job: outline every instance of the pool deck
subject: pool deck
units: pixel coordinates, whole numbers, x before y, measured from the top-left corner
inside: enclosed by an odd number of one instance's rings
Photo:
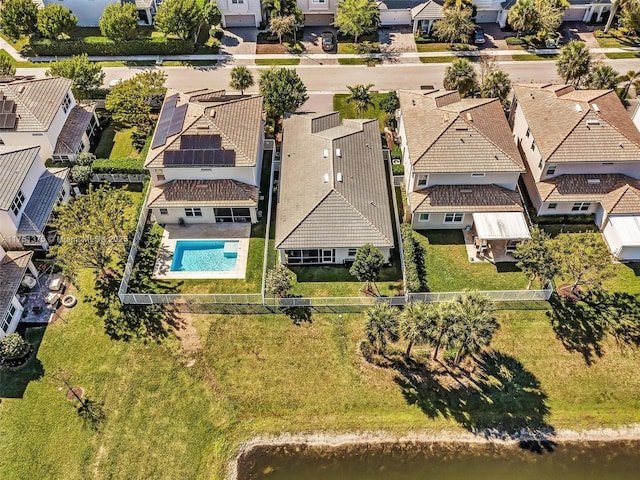
[[[159,279],[232,279],[245,278],[248,255],[251,227],[250,223],[218,223],[216,224],[196,224],[183,226],[175,225],[166,225],[159,248],[152,278]],[[227,240],[238,240],[238,248],[236,266],[230,271],[204,271],[196,272],[174,271],[170,270],[177,240]]]

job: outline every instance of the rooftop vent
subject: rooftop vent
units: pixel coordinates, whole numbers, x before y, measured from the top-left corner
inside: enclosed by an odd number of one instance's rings
[[[474,191],[471,189],[460,189],[459,192],[462,193],[471,193]]]
[[[327,149],[323,149],[323,158],[328,158],[329,154],[329,150]]]
[[[19,86],[17,90],[18,92],[18,93],[22,94],[23,93],[25,89],[25,85],[23,84]]]
[[[328,183],[329,181],[329,175],[330,174],[326,173],[323,176],[323,183]]]
[[[340,148],[336,148],[335,153],[335,155],[339,158],[343,157],[342,156],[342,152]]]
[[[473,118],[471,112],[467,112],[466,115],[467,120],[469,121],[473,121]]]
[[[449,117],[448,113],[444,113],[443,116],[443,120],[444,122],[448,122],[449,121]]]
[[[209,129],[209,125],[204,124],[200,124],[195,127],[199,130],[207,130]]]
[[[340,172],[338,172],[337,175],[337,181],[339,182],[343,182],[343,174]]]
[[[456,127],[455,130],[458,131],[468,131],[468,128],[463,126],[459,127]]]
[[[594,103],[590,106],[592,106],[592,108],[595,112],[599,112],[600,110],[600,109],[597,104]]]
[[[195,188],[202,189],[206,188],[209,186],[206,184],[200,183],[195,185]]]
[[[412,105],[415,106],[416,104],[415,100],[412,99]]]
[[[589,119],[586,121],[586,125],[588,126],[599,125],[600,123],[598,119]]]
[[[591,178],[587,179],[588,184],[600,184],[600,179],[598,178]]]
[[[576,113],[577,112],[582,112],[583,110],[581,105],[576,103],[575,106]]]

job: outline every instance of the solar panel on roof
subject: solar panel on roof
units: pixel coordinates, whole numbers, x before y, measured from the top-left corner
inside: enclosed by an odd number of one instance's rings
[[[166,99],[164,103],[153,139],[151,149],[156,148],[165,144],[168,136],[169,128],[178,99],[178,95],[174,94]]]
[[[0,113],[0,129],[11,129],[15,127],[15,125],[17,118],[16,114],[12,113]]]
[[[182,126],[185,118],[188,105],[186,103],[177,107],[176,107],[173,113],[169,127],[168,136],[176,135],[182,130]]]
[[[4,99],[2,103],[2,112],[5,113],[13,113],[13,111],[15,103],[13,100]]]

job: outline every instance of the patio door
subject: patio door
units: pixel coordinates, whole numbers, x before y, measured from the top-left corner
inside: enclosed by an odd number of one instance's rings
[[[332,249],[323,249],[322,252],[322,263],[335,263],[334,254],[334,250]]]

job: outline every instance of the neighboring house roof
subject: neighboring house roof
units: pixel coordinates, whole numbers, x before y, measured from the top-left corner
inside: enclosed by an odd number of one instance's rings
[[[588,6],[594,4],[604,6],[610,6],[613,2],[605,0],[568,0],[570,7],[575,6]],[[503,10],[509,10],[518,0],[505,0],[501,5]]]
[[[341,125],[338,111],[326,114],[292,115],[284,120],[277,222],[276,227],[276,248],[314,248],[325,247],[342,248],[356,247],[369,243],[379,247],[390,247],[394,245],[387,181],[378,120],[344,120]]]
[[[258,152],[263,133],[263,97],[259,96],[226,95],[225,91],[203,89],[189,92],[179,92],[171,89],[167,92],[146,160],[145,167],[152,168],[170,167],[164,163],[164,152],[181,150],[181,137],[185,135],[207,135],[219,137],[220,141],[212,150],[235,152],[234,166],[251,167],[256,165]],[[180,167],[187,167],[190,165],[180,165]]]
[[[512,137],[511,131],[500,103],[497,99],[460,99],[458,92],[437,90],[428,92],[416,91],[399,91],[401,114],[403,119],[409,155],[415,172],[444,173],[475,172],[521,172],[525,170],[523,162]]]
[[[29,263],[33,254],[31,251],[9,251],[0,261],[0,318],[3,318],[5,313],[17,291],[23,279]]]
[[[72,109],[58,137],[54,153],[58,155],[73,154],[77,154],[82,138],[94,115],[96,104],[91,102],[90,104],[78,104]]]
[[[603,205],[608,214],[636,214],[640,213],[640,181],[636,181],[627,183],[607,194],[604,199]]]
[[[175,180],[153,188],[150,193],[148,206],[153,208],[164,207],[202,207],[206,206],[225,207],[252,207],[257,206],[258,198],[258,188],[235,180],[223,179],[221,180]]]
[[[17,234],[21,236],[28,235],[38,235],[42,234],[46,225],[57,202],[61,190],[70,172],[70,168],[59,168],[46,170],[41,176],[21,215],[20,223],[17,230]]]
[[[0,210],[8,210],[12,202],[22,185],[38,154],[40,147],[30,147],[17,150],[11,150],[0,152]]]
[[[613,90],[574,90],[572,86],[562,85],[545,85],[541,86],[515,85],[514,89],[518,105],[522,110],[534,140],[545,162],[566,162],[613,161],[617,162],[630,161],[637,162],[640,158],[640,134],[623,105]]]
[[[47,131],[50,127],[63,102],[65,96],[70,90],[72,83],[69,79],[58,77],[47,77],[35,79],[20,80],[0,85],[0,90],[6,99],[15,103],[14,109],[17,119],[13,128],[5,129],[5,131],[27,132],[36,131]]]
[[[442,7],[442,5],[433,0],[429,0],[429,1],[419,4],[412,8],[411,9],[411,17],[414,19],[439,19],[444,18],[444,13]]]
[[[382,0],[377,2],[378,8],[381,10],[388,10],[411,9],[415,8],[418,6],[423,4],[425,0]]]
[[[493,184],[485,185],[438,185],[409,193],[412,213],[444,213],[467,212],[523,212],[523,207],[518,193]]]

